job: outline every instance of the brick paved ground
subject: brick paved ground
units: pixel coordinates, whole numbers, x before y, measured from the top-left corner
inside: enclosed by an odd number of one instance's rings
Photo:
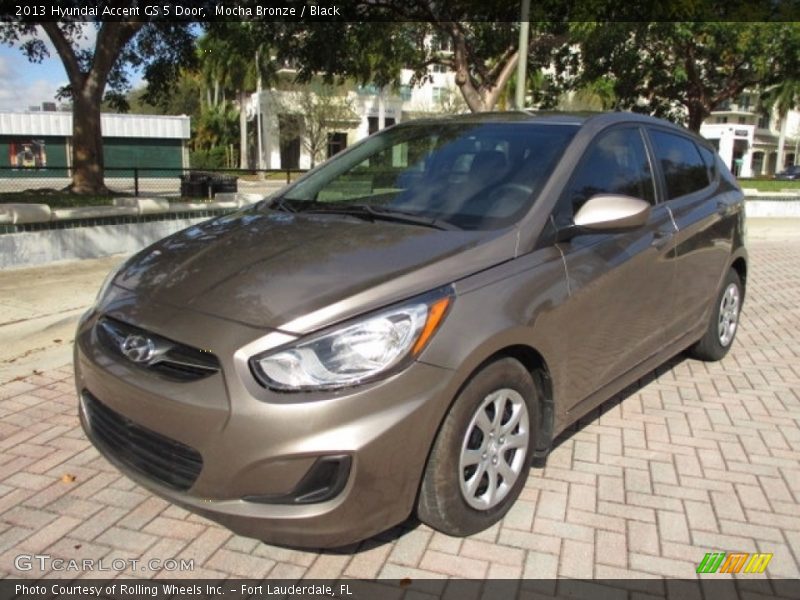
[[[739,337],[731,355],[720,364],[707,364],[679,357],[563,435],[543,471],[535,469],[519,501],[500,525],[468,539],[449,538],[422,526],[407,525],[341,552],[306,552],[274,547],[241,537],[154,497],[122,476],[90,447],[77,424],[75,395],[69,366],[8,383],[0,388],[0,575],[40,576],[38,569],[22,573],[14,569],[13,558],[21,553],[45,553],[62,558],[193,558],[197,569],[188,576],[413,578],[464,577],[513,578],[587,577],[608,578],[693,577],[698,561],[710,550],[774,552],[767,577],[800,577],[800,319],[800,238],[779,243],[756,239],[752,245],[752,276]],[[138,577],[171,576],[176,573],[136,571]]]

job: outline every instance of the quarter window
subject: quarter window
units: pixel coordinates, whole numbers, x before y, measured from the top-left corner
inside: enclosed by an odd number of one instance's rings
[[[702,146],[698,146],[701,155],[705,163],[707,168],[710,181],[712,182],[716,180],[717,176],[716,154],[711,150],[707,148]]]
[[[702,189],[708,186],[710,181],[708,168],[694,142],[687,138],[682,136],[655,130],[650,131],[656,157],[661,166],[665,181],[668,200],[674,199]]]

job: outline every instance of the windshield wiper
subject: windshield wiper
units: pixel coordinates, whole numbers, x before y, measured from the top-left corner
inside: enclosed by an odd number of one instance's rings
[[[367,204],[349,204],[337,205],[332,203],[324,208],[320,207],[302,211],[306,213],[342,214],[370,220],[382,220],[400,223],[416,225],[443,230],[460,230],[460,228],[448,222],[433,218],[424,217],[416,214],[386,207],[380,207]]]
[[[290,204],[285,196],[281,195],[276,198],[272,199],[267,206],[269,209],[282,211],[287,212],[294,213],[298,212],[298,209]]]

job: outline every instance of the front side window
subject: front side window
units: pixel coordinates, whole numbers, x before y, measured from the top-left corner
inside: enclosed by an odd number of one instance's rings
[[[288,190],[280,200],[296,211],[316,210],[354,204],[443,221],[461,229],[492,229],[510,225],[529,209],[577,129],[576,125],[521,123],[461,123],[400,125],[370,138],[323,166]]]
[[[577,212],[589,198],[600,194],[609,194],[630,196],[644,200],[652,204],[655,204],[655,189],[649,160],[640,130],[634,127],[613,130],[603,134],[590,146],[580,163],[557,208],[555,215],[556,225],[560,227],[569,225]]]
[[[710,183],[708,168],[694,142],[687,137],[658,130],[650,130],[656,158],[662,169],[666,186],[667,196],[669,200],[689,194],[707,187]]]

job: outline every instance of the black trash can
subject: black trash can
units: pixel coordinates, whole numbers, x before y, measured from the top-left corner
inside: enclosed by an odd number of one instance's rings
[[[216,174],[212,176],[211,183],[211,190],[212,194],[223,193],[234,193],[238,192],[238,177]]]
[[[208,173],[197,171],[191,171],[181,177],[181,196],[189,198],[202,198],[204,199],[209,197],[210,183],[210,177]]]

